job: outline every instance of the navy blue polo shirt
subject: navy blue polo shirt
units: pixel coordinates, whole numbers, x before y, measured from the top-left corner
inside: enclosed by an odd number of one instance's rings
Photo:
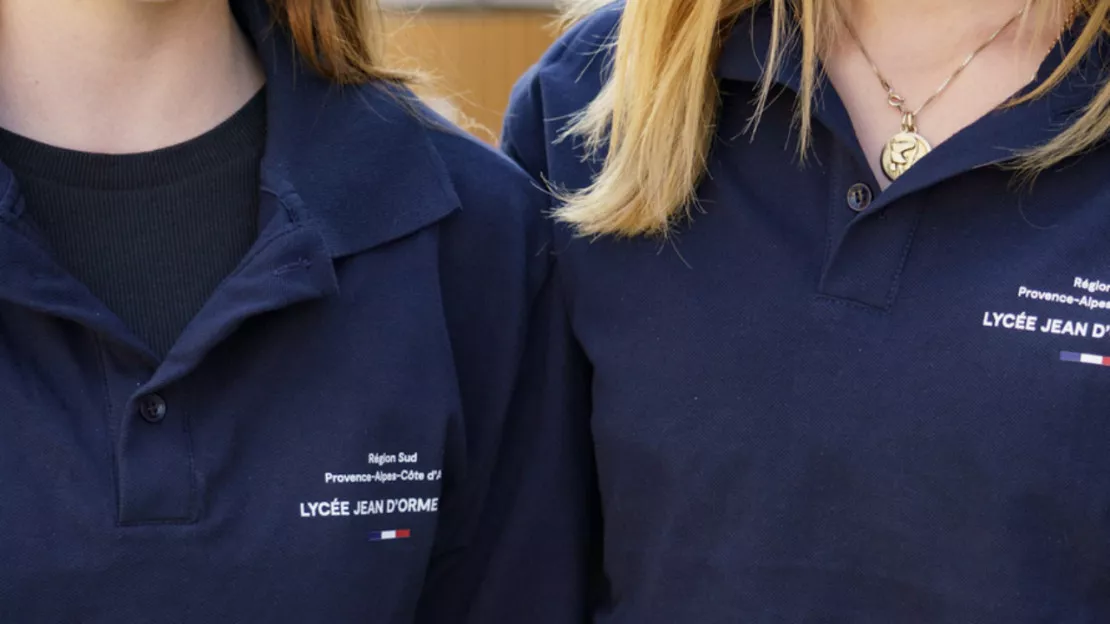
[[[237,15],[252,35],[267,75],[269,126],[262,172],[260,233],[252,249],[161,360],[54,260],[22,212],[21,195],[10,171],[0,167],[0,623],[246,622],[563,622],[582,619],[590,463],[583,421],[566,418],[576,369],[566,366],[563,319],[549,283],[549,230],[541,216],[545,197],[509,159],[429,117],[399,87],[335,87],[304,69],[283,29],[273,25],[264,0],[235,0]]]
[[[1110,149],[1102,147],[1040,176],[1032,187],[1019,187],[1002,165],[1017,151],[1049,140],[1089,101],[1107,74],[1095,53],[1049,97],[988,115],[947,141],[881,194],[861,151],[844,106],[828,84],[819,93],[813,151],[804,167],[795,159],[792,117],[800,61],[793,55],[781,70],[771,103],[755,136],[744,133],[771,32],[768,9],[745,16],[728,37],[717,69],[722,95],[708,174],[697,191],[701,209],[669,239],[578,238],[564,228],[556,233],[557,274],[576,339],[592,367],[592,421],[604,517],[605,570],[611,591],[596,620],[605,623],[1082,623],[1110,621],[1110,172]],[[597,169],[574,140],[555,141],[566,120],[598,94],[620,10],[610,8],[572,29],[516,87],[505,129],[505,148],[537,178],[568,189],[583,188]],[[1043,78],[1062,58],[1055,51],[1042,69]]]

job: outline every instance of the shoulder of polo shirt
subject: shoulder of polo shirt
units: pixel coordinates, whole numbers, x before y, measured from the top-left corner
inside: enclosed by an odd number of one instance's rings
[[[624,4],[619,2],[610,5],[575,24],[558,38],[545,54],[518,79],[511,92],[503,124],[501,141],[502,149],[526,169],[535,179],[544,182],[547,176],[546,152],[566,123],[595,97],[602,81],[605,69],[611,61],[612,49]],[[546,101],[554,97],[558,102]]]
[[[305,205],[305,213],[319,225],[334,256],[350,255],[405,236],[458,212],[457,219],[482,221],[494,229],[515,230],[525,234],[538,229],[546,203],[546,197],[514,162],[435,113],[406,89],[380,84],[346,90],[335,90],[325,112],[336,116],[331,123],[342,128],[333,138],[319,142],[329,152],[324,159],[300,165],[300,172],[310,172],[312,183],[296,180],[295,187]]]
[[[528,292],[534,294],[545,277],[549,262],[551,224],[546,217],[550,204],[550,195],[516,163],[503,153],[459,130],[444,120],[437,120],[425,128],[459,204],[460,209],[441,230],[445,241],[444,250],[457,250],[456,254],[473,255],[480,252],[493,257],[487,259],[504,270],[508,263],[516,263],[525,267],[528,274]]]
[[[514,223],[525,226],[541,224],[547,205],[547,196],[517,164],[497,149],[459,130],[446,121],[437,118],[426,130],[456,194],[463,212],[472,214],[474,218],[492,225]]]
[[[232,7],[244,28],[251,34],[266,77],[267,103],[267,144],[262,163],[263,191],[276,195],[294,220],[311,223],[320,233],[329,253],[335,258],[351,255],[403,238],[452,216],[457,220],[481,221],[489,232],[518,237],[539,235],[546,197],[513,162],[435,114],[406,87],[380,81],[359,85],[336,85],[313,71],[298,53],[289,33],[275,22],[267,0],[234,0]]]
[[[612,3],[574,24],[555,41],[532,70],[540,80],[555,80],[571,89],[585,74],[604,74],[612,60],[612,52],[624,6],[624,1]]]
[[[315,112],[318,116],[297,146],[285,154],[279,177],[288,183],[275,191],[280,195],[296,195],[290,198],[302,207],[301,213],[318,227],[333,257],[344,257],[406,236],[458,212],[460,219],[484,221],[494,228],[518,230],[522,235],[535,235],[547,199],[512,160],[465,133],[432,111],[406,88],[381,84],[330,89]]]
[[[559,135],[575,114],[583,109],[597,96],[612,60],[613,48],[624,7],[623,0],[610,4],[572,25],[514,85],[502,129],[502,149],[527,171],[539,184],[560,186],[567,181],[549,179],[549,159],[553,157],[564,164],[575,162],[588,170],[599,165],[599,158],[587,159],[579,141],[558,141]],[[572,237],[569,226],[555,222],[552,237],[558,241]],[[555,243],[554,250],[562,247],[563,243]]]

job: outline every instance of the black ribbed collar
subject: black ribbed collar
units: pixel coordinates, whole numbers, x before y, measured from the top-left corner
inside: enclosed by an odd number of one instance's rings
[[[0,128],[0,161],[12,168],[19,177],[29,176],[67,187],[110,190],[121,189],[135,190],[164,186],[221,169],[229,162],[241,159],[259,159],[264,148],[266,131],[266,99],[263,91],[259,91],[246,105],[218,126],[193,139],[168,147],[143,153],[115,154],[101,154],[72,150],[49,145]]]

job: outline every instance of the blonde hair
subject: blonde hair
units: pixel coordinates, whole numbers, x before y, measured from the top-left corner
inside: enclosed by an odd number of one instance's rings
[[[714,133],[719,95],[714,69],[722,40],[740,15],[769,3],[773,32],[750,128],[754,129],[772,91],[775,76],[790,42],[799,39],[802,60],[801,87],[795,113],[799,128],[798,155],[804,155],[809,146],[814,93],[818,80],[818,59],[840,29],[834,0],[626,0],[615,40],[610,75],[600,94],[568,125],[563,137],[580,137],[589,155],[607,152],[601,171],[588,188],[562,194],[563,204],[555,215],[584,235],[666,235],[675,221],[689,216],[696,199],[696,187],[705,172],[710,145]],[[1100,90],[1075,122],[1048,143],[1022,155],[1017,168],[1031,176],[1093,147],[1110,132],[1110,83]],[[1072,71],[1108,28],[1110,0],[1079,0],[1076,12],[1088,21],[1061,65],[1035,90],[1010,105],[1043,96]],[[566,16],[570,24],[610,5],[610,0],[574,0]]]
[[[317,73],[338,84],[362,84],[377,80],[400,84],[408,83],[415,78],[414,74],[385,66],[385,40],[382,16],[376,0],[268,0],[279,23],[289,30],[300,54]]]

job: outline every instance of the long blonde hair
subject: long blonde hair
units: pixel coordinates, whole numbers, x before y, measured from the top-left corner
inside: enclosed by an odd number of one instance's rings
[[[603,166],[590,187],[564,194],[557,217],[585,235],[666,235],[676,220],[689,216],[698,183],[705,173],[719,96],[714,70],[722,38],[740,15],[769,3],[774,30],[757,98],[754,125],[767,104],[775,76],[790,39],[799,39],[802,59],[801,88],[796,107],[799,155],[804,155],[809,145],[814,92],[818,81],[818,59],[839,28],[835,0],[626,0],[618,29],[609,77],[600,94],[567,128],[564,136],[581,137],[589,154],[608,150]],[[1101,89],[1076,121],[1048,143],[1022,155],[1018,168],[1032,175],[1093,147],[1110,132],[1110,83]],[[1110,30],[1110,0],[1079,0],[1076,12],[1089,19],[1063,63],[1035,90],[1011,105],[1043,96],[1073,70],[1102,34]],[[569,24],[606,7],[611,0],[574,0],[566,17]]]

